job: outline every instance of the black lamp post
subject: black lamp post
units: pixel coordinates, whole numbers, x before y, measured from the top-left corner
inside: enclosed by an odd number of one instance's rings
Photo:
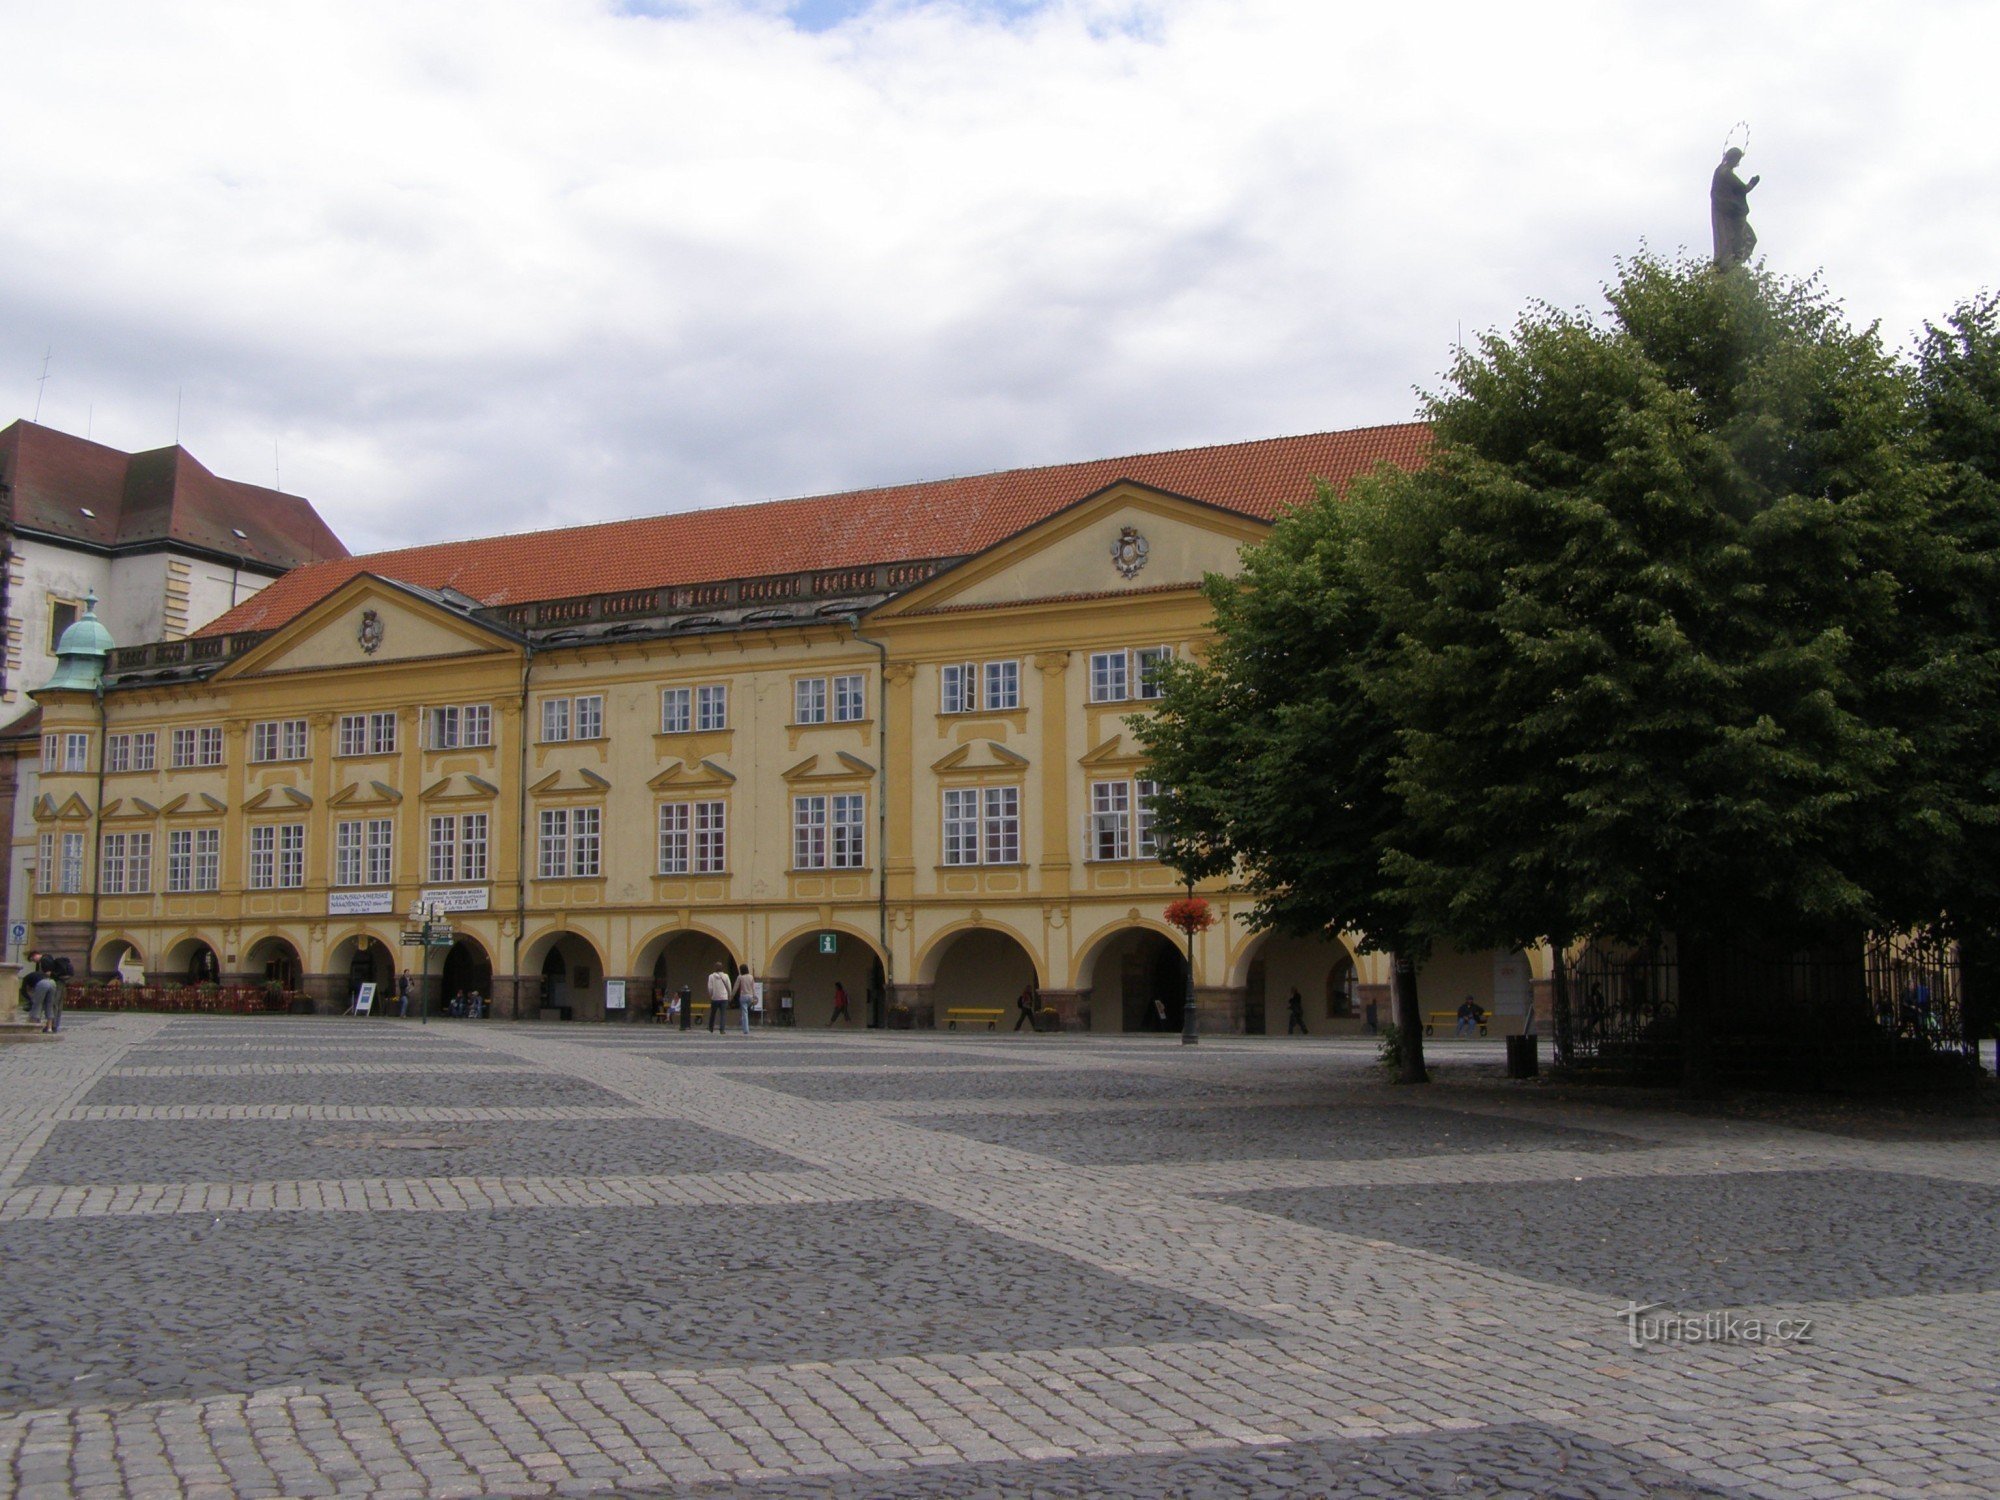
[[[1198,1037],[1194,973],[1194,957],[1193,942],[1195,930],[1192,922],[1194,893],[1194,884],[1190,880],[1187,885],[1190,921],[1183,928],[1186,944],[1187,974],[1183,1016],[1182,1041],[1183,1046],[1198,1045]]]

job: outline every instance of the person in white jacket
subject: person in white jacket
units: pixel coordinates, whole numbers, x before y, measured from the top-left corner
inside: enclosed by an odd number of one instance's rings
[[[746,1036],[750,1035],[750,1018],[752,1009],[757,1000],[756,984],[750,966],[746,963],[741,965],[735,987],[737,1003],[740,1008],[742,1033]]]
[[[723,1029],[726,1025],[727,1010],[732,992],[732,984],[725,962],[719,960],[707,980],[707,993],[710,1006],[707,1029],[712,1033]]]

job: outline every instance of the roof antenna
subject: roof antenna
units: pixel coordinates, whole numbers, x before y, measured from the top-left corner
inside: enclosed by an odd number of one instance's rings
[[[182,387],[177,384],[176,395],[176,420],[174,440],[176,448],[180,445],[181,435],[182,397]]]
[[[279,439],[274,437],[273,445],[274,455],[274,489],[282,493],[282,482],[279,447]]]
[[[38,393],[32,421],[38,424],[40,409],[52,358],[52,345],[46,347],[42,371],[38,381]]]

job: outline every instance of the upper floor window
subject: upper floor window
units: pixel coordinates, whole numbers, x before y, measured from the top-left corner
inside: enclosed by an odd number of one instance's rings
[[[658,809],[658,873],[662,875],[719,874],[726,870],[726,805],[723,801],[665,802]]]
[[[793,799],[794,819],[794,869],[859,868],[865,863],[865,794],[798,795]]]
[[[48,632],[45,647],[48,654],[55,656],[62,634],[80,618],[82,611],[82,601],[51,596],[49,602]]]
[[[1088,858],[1094,861],[1124,860],[1136,857],[1149,859],[1157,856],[1157,844],[1154,831],[1154,802],[1160,789],[1154,780],[1092,782],[1090,789],[1091,803],[1087,842]]]
[[[338,721],[337,753],[342,756],[380,755],[393,754],[397,749],[398,717],[395,711],[343,714]]]
[[[307,720],[299,718],[273,721],[257,721],[252,727],[251,762],[303,761],[308,757]]]
[[[1019,661],[999,660],[983,663],[948,664],[940,668],[940,713],[960,713],[1013,710],[1019,707]]]
[[[550,698],[542,701],[542,742],[552,742],[603,738],[604,698],[600,693],[567,698]]]
[[[127,833],[108,833],[103,836],[101,847],[101,891],[106,894],[142,894],[152,890],[151,858],[153,837],[150,831]]]
[[[1020,863],[1020,790],[1016,785],[980,788],[946,789],[943,795],[943,861],[946,865],[1011,864]]]
[[[206,767],[220,766],[223,762],[223,734],[220,726],[203,726],[192,728],[176,728],[171,732],[170,751],[170,764],[173,768]]]
[[[188,830],[171,830],[168,835],[167,888],[169,892],[212,891],[219,889],[219,867],[221,832],[218,827]]]
[[[722,730],[727,728],[728,712],[728,689],[726,684],[711,684],[697,687],[695,691],[695,726],[698,731]]]
[[[435,750],[490,747],[492,743],[492,716],[490,704],[437,706],[428,711],[426,718],[428,748]]]
[[[539,816],[538,877],[542,879],[595,878],[601,873],[601,846],[602,810],[594,807],[543,809]]]
[[[489,815],[484,813],[438,815],[430,818],[429,879],[435,882],[484,881],[488,875],[488,841]]]
[[[690,732],[693,726],[693,690],[688,687],[671,687],[662,690],[661,709],[661,733],[677,734]]]
[[[157,733],[152,731],[107,735],[107,770],[114,772],[130,771],[147,772],[154,770],[156,763]]]
[[[335,826],[335,860],[334,885],[344,887],[368,886],[375,887],[393,885],[394,824],[390,818],[338,821]]]
[[[794,722],[798,724],[817,724],[826,722],[828,705],[828,679],[822,678],[797,679],[794,684],[795,697]]]
[[[80,894],[83,887],[85,836],[82,832],[67,832],[62,834],[46,833],[40,835],[36,885],[38,893]]]
[[[249,866],[249,886],[254,889],[297,888],[304,884],[304,825],[300,823],[259,825],[250,829]]]
[[[1172,647],[1159,646],[1126,650],[1091,653],[1090,658],[1090,702],[1116,702],[1134,699],[1151,700],[1160,698],[1162,690],[1158,677],[1159,667],[1172,659]]]
[[[44,774],[52,772],[80,772],[88,769],[90,736],[86,733],[59,732],[43,735],[43,761]]]

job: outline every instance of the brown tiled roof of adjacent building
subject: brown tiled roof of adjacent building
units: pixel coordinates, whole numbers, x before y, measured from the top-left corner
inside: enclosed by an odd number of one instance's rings
[[[202,629],[203,635],[276,628],[363,571],[431,589],[451,589],[491,606],[693,583],[970,554],[991,546],[1122,478],[1266,520],[1311,498],[1317,479],[1339,487],[1381,463],[1414,467],[1429,449],[1429,430],[1423,424],[1401,424],[1005,471],[951,479],[409,548],[326,562],[294,571]]]
[[[347,550],[305,498],[218,477],[179,446],[130,454],[25,420],[0,429],[0,482],[8,486],[7,518],[12,527],[110,552],[165,546],[209,553],[273,575],[328,559],[345,559]]]

